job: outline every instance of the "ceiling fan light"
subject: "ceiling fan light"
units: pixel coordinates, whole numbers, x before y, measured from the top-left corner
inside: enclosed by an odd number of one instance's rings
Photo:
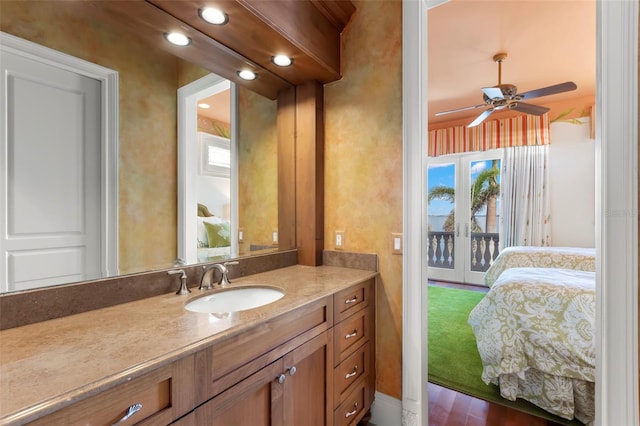
[[[208,8],[199,9],[198,13],[201,18],[202,19],[207,22],[214,25],[223,25],[227,23],[229,19],[228,15],[222,11],[216,8],[206,7]]]

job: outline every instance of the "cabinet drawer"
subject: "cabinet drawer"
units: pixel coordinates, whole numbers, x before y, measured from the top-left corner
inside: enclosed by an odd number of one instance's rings
[[[29,425],[33,425],[101,425],[111,425],[117,423],[123,425],[143,424],[148,425],[165,425],[173,421],[172,402],[172,366],[169,365],[91,397],[39,419]],[[118,423],[126,414],[130,407],[134,406],[141,403],[140,408],[126,420]]]
[[[345,400],[334,412],[334,426],[344,426],[355,425],[361,419],[368,409],[365,405],[366,401],[365,394],[365,389],[364,385],[359,386],[350,393]]]
[[[348,288],[339,292],[334,295],[334,322],[337,323],[357,311],[369,305],[370,300],[373,296],[373,287],[376,280],[372,279]]]
[[[369,340],[370,330],[370,313],[369,308],[358,312],[344,320],[335,327],[335,340],[334,345],[335,353],[334,358],[336,366],[354,352],[360,346],[365,342]]]
[[[336,406],[343,402],[348,394],[356,384],[360,378],[368,374],[371,370],[370,363],[370,345],[367,343],[347,358],[335,368],[334,385],[334,404]]]
[[[301,344],[331,328],[333,321],[332,300],[329,296],[281,316],[262,323],[240,334],[233,336],[202,351],[196,355],[196,370],[202,372],[196,392],[196,403],[201,403],[225,390],[237,383],[248,375],[269,364]]]

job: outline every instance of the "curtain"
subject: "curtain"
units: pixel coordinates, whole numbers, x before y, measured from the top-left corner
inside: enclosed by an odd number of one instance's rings
[[[444,155],[477,151],[486,151],[492,149],[537,145],[546,145],[550,143],[549,120],[548,113],[541,116],[522,115],[501,119],[486,121],[475,127],[470,128],[463,126],[457,126],[429,131],[427,155],[433,157]]]
[[[548,144],[539,146],[523,146],[504,149],[503,170],[501,178],[502,184],[503,219],[500,240],[502,247],[517,246],[551,246],[550,225],[550,204],[548,160]]]

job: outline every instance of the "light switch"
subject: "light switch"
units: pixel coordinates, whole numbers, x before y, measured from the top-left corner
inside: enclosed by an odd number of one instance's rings
[[[392,254],[402,254],[402,234],[400,233],[393,233],[391,234],[392,246]]]
[[[243,243],[243,230],[244,229],[240,228],[238,230],[238,241],[239,243]]]
[[[344,249],[345,240],[344,231],[335,231],[335,236],[334,243],[335,241],[334,247],[339,250]]]

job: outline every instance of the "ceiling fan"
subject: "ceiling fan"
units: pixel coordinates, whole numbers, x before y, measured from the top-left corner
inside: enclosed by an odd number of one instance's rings
[[[507,53],[502,52],[493,56],[493,60],[498,63],[498,84],[495,86],[482,88],[484,104],[477,105],[439,112],[435,114],[436,116],[473,109],[484,107],[489,107],[472,121],[467,127],[474,127],[481,123],[495,111],[506,109],[510,109],[533,115],[539,116],[549,111],[549,108],[544,107],[523,102],[522,101],[544,96],[561,93],[577,89],[576,84],[571,81],[537,89],[522,93],[517,93],[517,86],[510,84],[502,84],[501,77],[501,71],[502,63],[507,57]]]

